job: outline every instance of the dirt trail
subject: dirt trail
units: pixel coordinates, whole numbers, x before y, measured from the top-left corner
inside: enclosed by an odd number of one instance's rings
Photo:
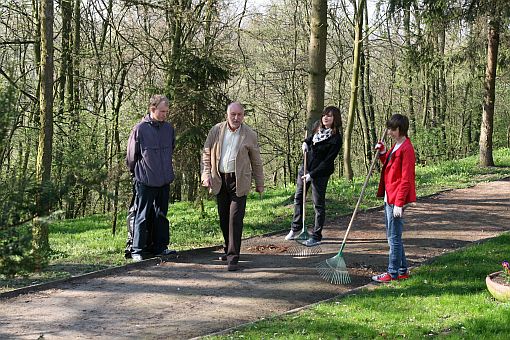
[[[261,254],[256,246],[270,244],[285,245],[282,234],[252,240],[243,244],[241,271],[227,273],[225,264],[217,259],[218,253],[210,249],[200,249],[183,253],[160,264],[150,261],[137,267],[94,278],[85,278],[62,284],[56,289],[51,289],[0,300],[0,338],[37,339],[41,334],[46,339],[88,339],[92,338],[111,339],[186,339],[208,334],[333,297],[370,282],[370,275],[385,270],[388,252],[382,221],[384,216],[380,208],[359,214],[353,226],[345,252],[352,282],[349,286],[333,285],[321,280],[315,269],[316,265],[337,253],[350,216],[331,221],[325,228],[321,254],[304,258],[296,258],[283,254]],[[510,228],[510,179],[477,185],[471,188],[445,192],[430,198],[420,199],[416,205],[406,210],[406,229],[404,233],[404,243],[410,264],[416,266],[430,258],[475,241],[495,236]]]

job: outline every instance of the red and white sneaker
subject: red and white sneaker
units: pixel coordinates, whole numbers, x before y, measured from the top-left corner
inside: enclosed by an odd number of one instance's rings
[[[372,276],[372,280],[376,281],[377,282],[383,282],[381,283],[389,282],[395,280],[390,274],[386,272],[386,273],[381,274]]]

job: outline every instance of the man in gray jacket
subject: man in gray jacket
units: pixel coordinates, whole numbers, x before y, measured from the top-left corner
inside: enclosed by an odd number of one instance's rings
[[[165,121],[169,111],[169,101],[164,95],[155,95],[150,98],[149,112],[132,130],[128,141],[126,163],[135,181],[136,197],[136,215],[134,223],[134,232],[131,256],[134,261],[141,261],[148,252],[158,256],[167,255],[176,252],[168,249],[169,239],[169,223],[166,217],[168,209],[169,195],[169,185],[174,179],[172,159],[175,142],[175,134],[173,126]],[[148,237],[152,234],[152,240]]]

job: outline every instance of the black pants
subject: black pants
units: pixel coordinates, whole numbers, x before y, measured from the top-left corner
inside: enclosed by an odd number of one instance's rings
[[[220,192],[216,195],[220,225],[224,240],[224,249],[227,256],[227,261],[234,264],[238,262],[240,253],[243,225],[243,221],[245,213],[247,195],[239,197],[236,194],[236,180],[234,172],[228,174],[221,174],[222,180],[222,186]]]
[[[139,254],[147,252],[152,252],[157,255],[167,248],[169,241],[169,222],[166,216],[168,211],[169,191],[169,185],[158,187],[150,187],[138,182],[136,184],[136,199],[137,209],[134,226],[133,245],[133,254]]]
[[[315,240],[322,241],[322,232],[325,220],[325,197],[327,185],[329,180],[329,176],[314,178],[309,182],[306,183],[306,192],[311,185],[312,191],[312,197],[315,213],[315,221],[312,236]],[[298,176],[296,182],[296,190],[294,200],[294,214],[291,226],[293,231],[298,231],[302,228],[303,218],[303,181],[300,176],[303,176],[303,167],[298,171]]]

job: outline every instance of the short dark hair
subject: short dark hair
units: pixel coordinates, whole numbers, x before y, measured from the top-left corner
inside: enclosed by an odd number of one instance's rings
[[[156,94],[152,96],[149,101],[149,112],[151,107],[157,108],[158,107],[160,103],[164,102],[168,107],[169,105],[169,99],[164,95],[158,94]]]
[[[404,136],[408,137],[409,121],[409,120],[406,116],[399,114],[394,114],[387,120],[386,127],[389,129],[394,130],[398,128],[401,135],[406,135]]]

